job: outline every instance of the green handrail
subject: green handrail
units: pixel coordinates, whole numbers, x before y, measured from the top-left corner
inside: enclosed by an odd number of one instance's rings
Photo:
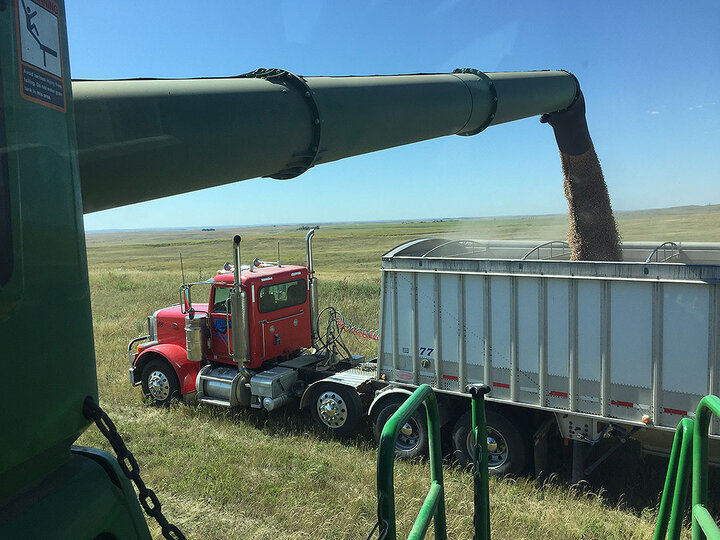
[[[446,526],[440,430],[437,402],[433,389],[428,384],[423,384],[411,395],[389,419],[382,430],[378,453],[377,481],[378,497],[378,522],[380,526],[380,538],[395,540],[397,536],[395,513],[393,474],[396,441],[400,429],[410,418],[413,413],[424,403],[427,415],[430,456],[431,478],[431,487],[408,538],[413,539],[422,539],[434,517],[435,540],[447,540]]]
[[[686,507],[687,495],[687,490],[690,478],[689,469],[692,463],[691,459],[693,436],[693,421],[688,418],[683,418],[678,425],[673,442],[671,453],[654,535],[653,540],[664,540],[666,536],[671,539],[679,538],[682,524],[683,513]]]
[[[431,387],[423,383],[390,418],[382,430],[378,454],[378,463],[377,474],[379,538],[384,539],[395,540],[397,535],[395,514],[393,474],[395,446],[400,427],[405,424],[422,403],[425,403],[427,418],[430,453],[431,477],[431,486],[418,516],[407,539],[423,539],[433,518],[436,540],[443,540],[447,538],[440,438],[440,428],[436,397]],[[479,384],[467,386],[466,391],[472,395],[472,431],[474,438],[473,460],[474,466],[474,540],[490,540],[490,524],[487,434],[484,403],[484,395],[491,391],[490,386]]]
[[[484,395],[490,392],[491,388],[486,384],[469,385],[465,390],[472,395],[472,425],[474,437],[473,460],[474,492],[474,525],[475,531],[474,540],[491,540],[489,498],[489,482],[487,432],[484,402]]]
[[[708,499],[708,435],[710,423],[713,413],[720,418],[720,398],[713,395],[708,395],[701,400],[697,409],[694,422],[693,446],[692,497],[692,540],[700,540],[705,539],[720,540],[720,529],[708,512],[706,506]]]
[[[694,421],[684,417],[678,425],[674,439],[654,536],[654,540],[661,540],[667,537],[672,540],[679,539],[682,522],[682,515],[686,507],[687,491],[688,483],[692,474],[692,540],[720,540],[720,529],[706,508],[708,496],[708,433],[711,419],[713,414],[720,417],[720,399],[716,396],[710,395],[703,398],[698,405]],[[692,448],[692,464],[689,456]]]

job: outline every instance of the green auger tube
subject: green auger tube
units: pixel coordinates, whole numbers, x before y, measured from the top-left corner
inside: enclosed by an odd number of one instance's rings
[[[485,73],[471,69],[442,74],[342,77],[300,77],[280,69],[261,69],[239,77],[172,80],[73,81],[83,206],[85,213],[257,177],[292,178],[318,164],[447,135],[473,135],[492,125],[568,108],[576,98],[579,88],[575,77],[564,71]]]

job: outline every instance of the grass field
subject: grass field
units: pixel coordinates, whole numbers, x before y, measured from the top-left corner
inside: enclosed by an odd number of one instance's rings
[[[179,253],[183,256],[186,281],[208,279],[231,255],[230,237],[237,232],[243,235],[243,258],[277,259],[278,244],[282,262],[304,264],[304,234],[295,225],[209,231],[190,230],[90,233],[87,241],[100,399],[140,462],[145,481],[158,493],[167,514],[191,538],[366,538],[376,518],[375,479],[376,448],[366,426],[351,442],[335,442],[316,430],[305,415],[284,409],[268,416],[244,410],[228,411],[205,406],[179,404],[163,410],[144,404],[139,390],[128,385],[126,346],[132,337],[145,333],[146,316],[158,308],[178,302],[181,279]],[[664,469],[663,460],[638,457],[629,450],[594,473],[590,492],[580,493],[559,481],[540,484],[529,478],[490,480],[493,538],[651,538]],[[564,239],[567,223],[565,215],[393,223],[355,223],[322,225],[317,232],[314,250],[322,306],[333,305],[354,323],[372,330],[378,327],[380,254],[409,239],[431,236],[496,239]],[[621,213],[617,217],[624,240],[720,241],[720,205]],[[396,488],[399,532],[406,535],[425,495],[430,478],[427,463],[397,463]],[[468,473],[449,467],[446,471],[447,508],[450,537],[472,537],[472,479]],[[373,342],[350,336],[346,341],[353,352],[374,356]],[[79,444],[109,448],[93,427],[80,438]],[[558,474],[562,477],[564,449],[558,448]]]

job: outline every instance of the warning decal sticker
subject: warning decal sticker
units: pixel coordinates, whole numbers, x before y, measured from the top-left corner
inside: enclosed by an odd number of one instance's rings
[[[51,0],[16,0],[17,35],[19,56],[21,93],[26,99],[64,112],[66,108],[59,20],[59,5]]]

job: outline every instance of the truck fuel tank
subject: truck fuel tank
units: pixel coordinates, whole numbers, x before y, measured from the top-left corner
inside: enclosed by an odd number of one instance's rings
[[[195,362],[200,362],[204,360],[207,340],[210,335],[206,315],[202,314],[195,314],[192,318],[188,315],[185,319],[186,345],[187,355],[188,360]]]

